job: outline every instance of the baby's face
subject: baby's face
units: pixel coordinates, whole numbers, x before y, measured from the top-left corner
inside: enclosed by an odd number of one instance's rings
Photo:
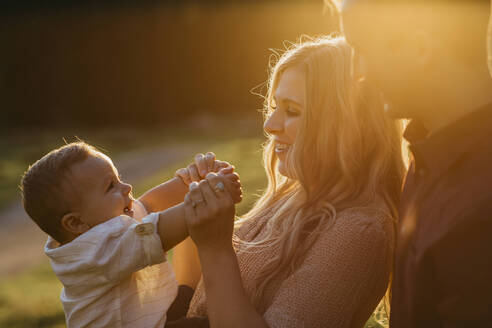
[[[133,199],[130,193],[132,189],[131,185],[124,183],[119,179],[117,171],[109,157],[99,153],[99,156],[91,156],[82,162],[74,165],[70,168],[72,173],[70,181],[76,191],[77,189],[78,196],[73,205],[74,209],[80,214],[81,220],[90,227],[100,224],[122,214],[133,216],[132,204]]]

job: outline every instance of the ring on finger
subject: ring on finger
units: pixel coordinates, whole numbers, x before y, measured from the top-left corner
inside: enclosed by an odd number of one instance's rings
[[[196,208],[197,205],[201,203],[204,203],[205,201],[204,199],[200,199],[195,201],[193,199],[192,203],[192,207],[195,208]]]
[[[223,183],[224,182],[219,182],[214,186],[214,190],[216,193],[220,192],[224,192],[225,191],[225,187]]]

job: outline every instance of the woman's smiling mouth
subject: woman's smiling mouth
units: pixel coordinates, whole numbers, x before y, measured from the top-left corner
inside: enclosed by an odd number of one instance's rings
[[[287,151],[290,147],[290,145],[288,144],[276,142],[275,148],[275,152],[278,154],[279,153],[283,153]]]

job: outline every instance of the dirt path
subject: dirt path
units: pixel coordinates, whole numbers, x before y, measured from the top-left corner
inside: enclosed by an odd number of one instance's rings
[[[43,251],[43,247],[46,240],[46,235],[32,223],[22,208],[20,198],[4,210],[0,212],[0,223],[3,227],[0,231],[0,276],[19,272],[31,266],[38,264],[46,259]],[[172,146],[167,145],[135,151],[120,155],[114,159],[115,164],[121,174],[125,177],[125,181],[131,184],[135,184],[149,176],[153,175],[161,169],[187,158],[192,158],[194,153],[194,147]]]

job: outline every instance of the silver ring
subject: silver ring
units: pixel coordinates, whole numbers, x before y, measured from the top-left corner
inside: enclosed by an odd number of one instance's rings
[[[192,201],[192,203],[191,203],[193,208],[196,208],[197,205],[201,203],[204,203],[205,201],[204,199],[200,199],[196,201]]]
[[[219,182],[215,185],[214,190],[214,191],[219,192],[223,192],[225,191],[225,187],[223,183],[224,182]]]

